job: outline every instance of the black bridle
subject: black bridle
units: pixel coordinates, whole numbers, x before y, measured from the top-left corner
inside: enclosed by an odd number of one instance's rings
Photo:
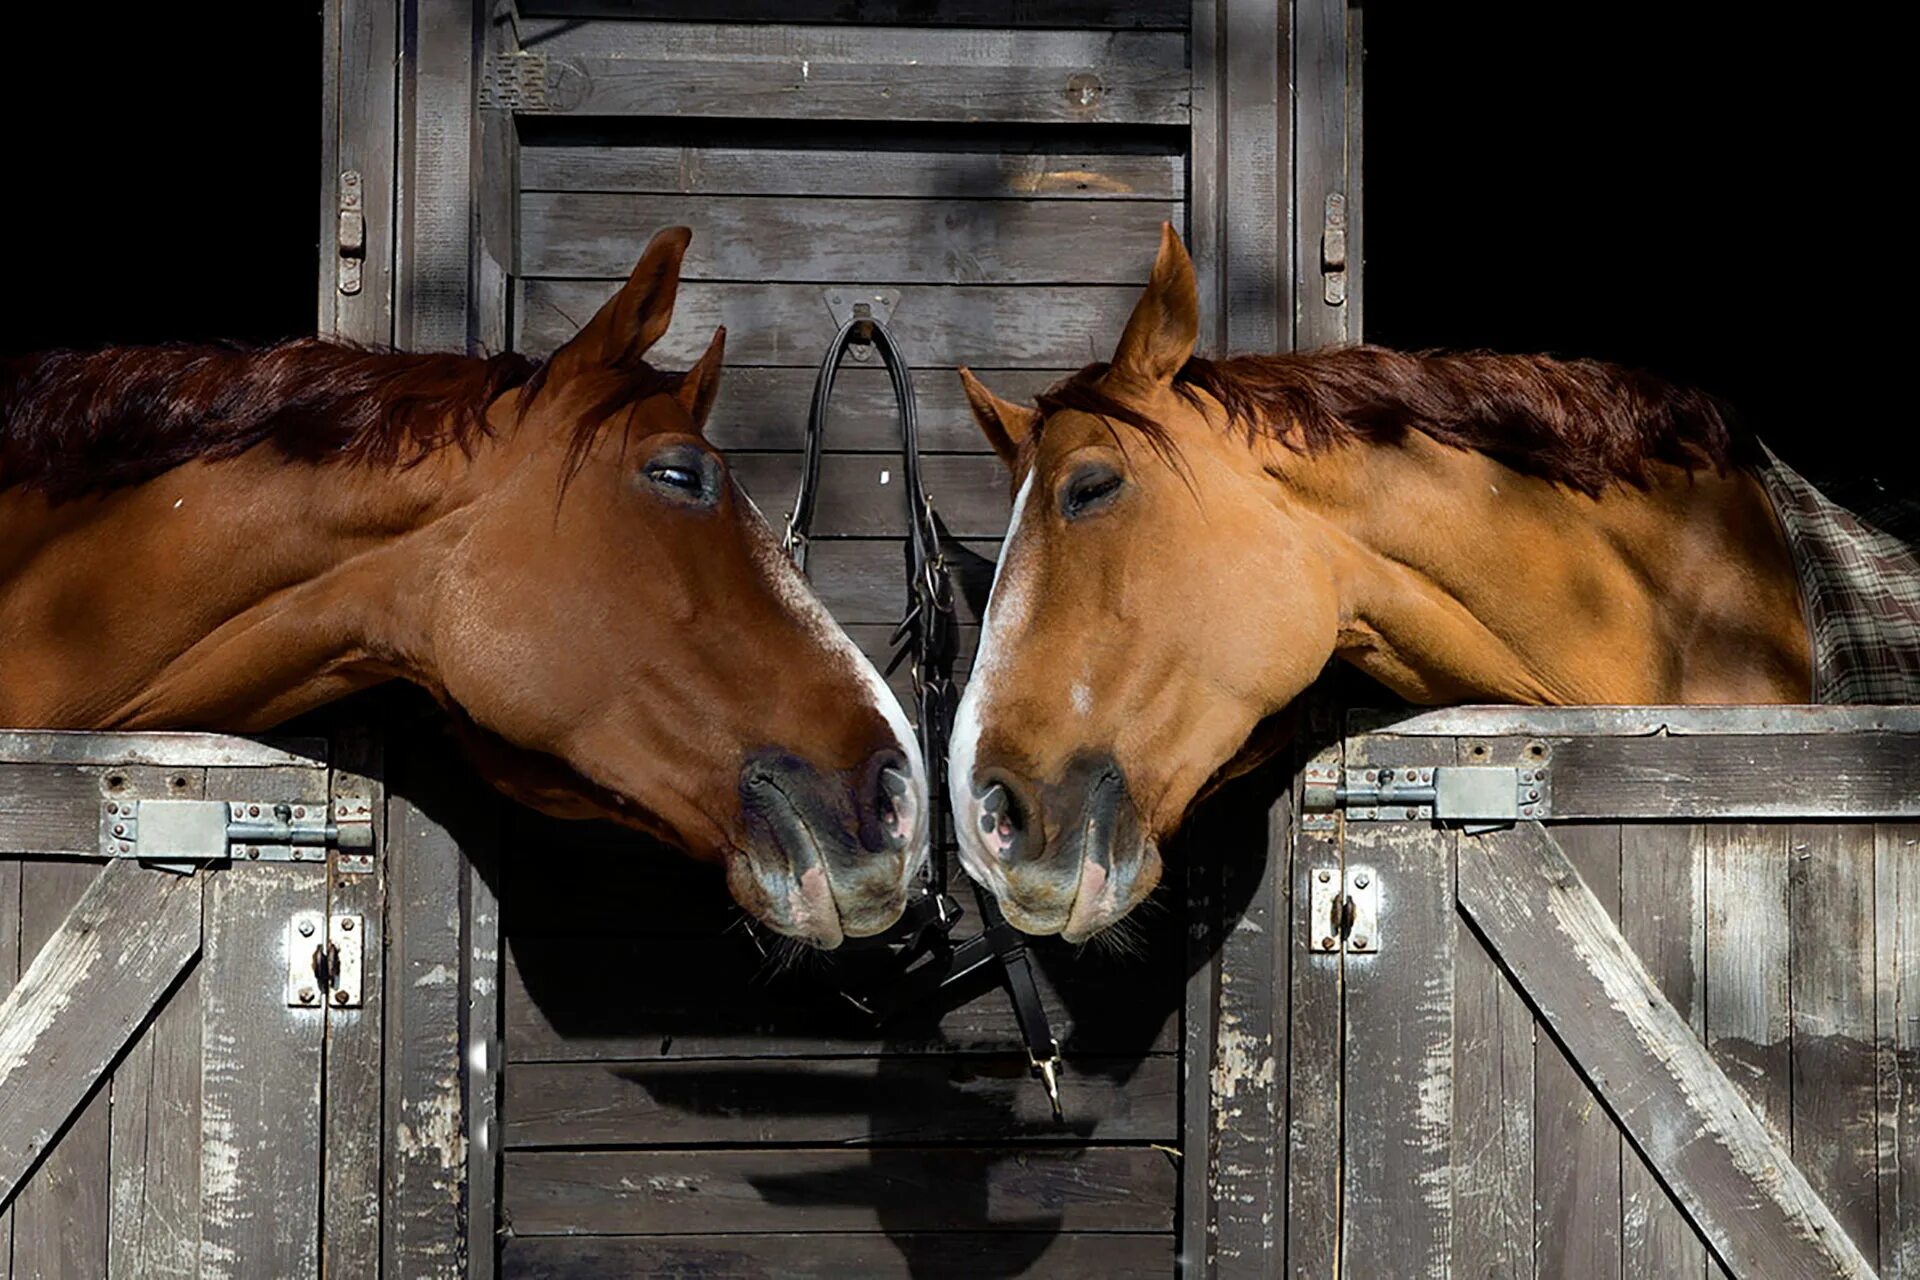
[[[886,933],[849,944],[888,948],[894,956],[885,980],[869,988],[841,993],[878,1024],[963,981],[990,964],[997,964],[1012,1002],[1032,1072],[1046,1088],[1056,1122],[1063,1118],[1058,1089],[1059,1050],[1038,992],[1025,940],[1005,919],[992,895],[975,883],[974,895],[983,925],[981,934],[956,943],[951,935],[965,913],[949,891],[946,860],[949,809],[944,764],[958,696],[952,674],[959,642],[951,568],[944,552],[951,541],[921,482],[917,410],[909,368],[886,324],[861,304],[837,332],[818,370],[806,431],[805,464],[784,540],[787,553],[804,575],[832,391],[842,360],[854,344],[871,345],[886,366],[899,416],[910,536],[906,547],[909,583],[906,613],[891,639],[897,649],[887,674],[909,660],[916,697],[919,744],[928,772],[930,857],[900,921]]]

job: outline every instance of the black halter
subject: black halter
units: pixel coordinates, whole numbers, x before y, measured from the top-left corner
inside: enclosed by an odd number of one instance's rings
[[[959,984],[985,966],[997,963],[1012,1002],[1032,1072],[1045,1085],[1056,1121],[1063,1119],[1057,1080],[1059,1050],[1040,999],[1023,936],[1006,921],[992,895],[974,884],[974,895],[984,928],[980,935],[955,943],[950,935],[965,913],[949,892],[946,859],[949,808],[944,767],[958,693],[951,677],[959,640],[953,584],[945,551],[951,541],[921,482],[916,405],[909,368],[885,323],[861,303],[838,331],[819,367],[806,432],[805,465],[784,541],[789,556],[804,574],[832,391],[841,362],[854,344],[871,345],[886,365],[899,414],[910,533],[907,547],[908,595],[906,613],[891,640],[898,648],[887,672],[911,660],[921,752],[928,771],[930,853],[922,879],[898,923],[886,933],[849,944],[890,948],[895,959],[885,980],[871,988],[841,993],[879,1024],[928,997]]]

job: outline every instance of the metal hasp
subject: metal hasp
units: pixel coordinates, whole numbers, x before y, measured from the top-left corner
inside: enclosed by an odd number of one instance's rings
[[[338,291],[343,295],[355,295],[362,289],[362,266],[366,252],[366,227],[361,173],[355,170],[341,172],[337,227]]]
[[[1309,949],[1321,954],[1378,952],[1380,945],[1378,876],[1371,867],[1353,866],[1344,869],[1332,866],[1315,869],[1309,879]]]
[[[1543,819],[1551,814],[1549,774],[1547,767],[1466,766],[1347,768],[1330,765],[1310,765],[1305,769],[1302,826],[1309,830],[1330,830],[1334,812],[1342,812],[1348,821],[1430,821],[1482,830],[1514,824],[1518,819]]]
[[[824,300],[837,325],[844,325],[853,320],[877,320],[883,324],[890,323],[894,308],[898,305],[900,294],[897,289],[864,289],[853,287],[832,287],[823,291]],[[871,341],[862,339],[872,331],[864,325],[846,350],[855,360],[864,362],[873,359],[874,349]]]
[[[319,911],[300,911],[291,916],[286,929],[286,1005],[292,1008],[359,1008],[362,1004],[364,918],[354,913],[329,916]]]
[[[1328,306],[1339,306],[1345,304],[1347,292],[1347,201],[1344,193],[1334,192],[1325,197],[1322,242],[1323,299]]]
[[[341,871],[370,872],[373,837],[371,805],[364,799],[341,801],[330,807],[325,803],[222,801],[163,799],[103,801],[99,845],[103,856],[136,859],[165,869],[186,872],[212,861],[325,862],[329,846],[341,850]]]

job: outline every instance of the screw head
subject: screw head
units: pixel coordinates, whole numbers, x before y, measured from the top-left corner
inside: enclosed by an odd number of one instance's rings
[[[1528,801],[1538,802],[1540,794],[1536,787],[1528,791]]]
[[[349,917],[341,920],[340,927],[345,931],[351,931],[354,927],[354,923],[353,919]]]
[[[1368,940],[1366,936],[1362,935],[1355,935],[1352,939],[1352,944],[1355,949],[1364,949],[1368,944]]]
[[[1370,877],[1366,872],[1361,872],[1355,875],[1355,884],[1357,888],[1365,889],[1370,883]]]
[[[297,819],[303,819],[306,815],[306,810],[304,806],[296,806],[293,810],[293,816]]]
[[[1335,941],[1333,937],[1329,936],[1324,936],[1321,940],[1321,949],[1332,951],[1335,946]]]
[[[314,1003],[317,997],[315,991],[311,988],[301,988],[298,993],[298,1000],[303,1004],[310,1004]]]
[[[258,817],[261,812],[260,806],[256,804],[248,806],[248,815],[252,817]]]
[[[125,825],[116,823],[112,830],[115,837],[124,837],[126,833]]]
[[[298,926],[299,933],[304,937],[311,937],[315,931],[315,927],[312,921],[308,920],[302,920]]]
[[[344,1006],[348,1003],[349,997],[348,993],[344,990],[335,990],[333,998],[335,1004]]]
[[[257,860],[260,855],[260,849],[256,846],[249,846],[245,852],[249,860]]]
[[[1318,880],[1322,883],[1330,883],[1331,875],[1330,871],[1322,870],[1318,874]]]

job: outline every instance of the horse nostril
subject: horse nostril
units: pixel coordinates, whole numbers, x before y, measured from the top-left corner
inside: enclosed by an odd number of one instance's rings
[[[1001,782],[990,783],[981,796],[979,818],[980,832],[988,848],[998,857],[1011,858],[1020,851],[1028,825],[1028,816],[1019,798],[1011,787]]]

